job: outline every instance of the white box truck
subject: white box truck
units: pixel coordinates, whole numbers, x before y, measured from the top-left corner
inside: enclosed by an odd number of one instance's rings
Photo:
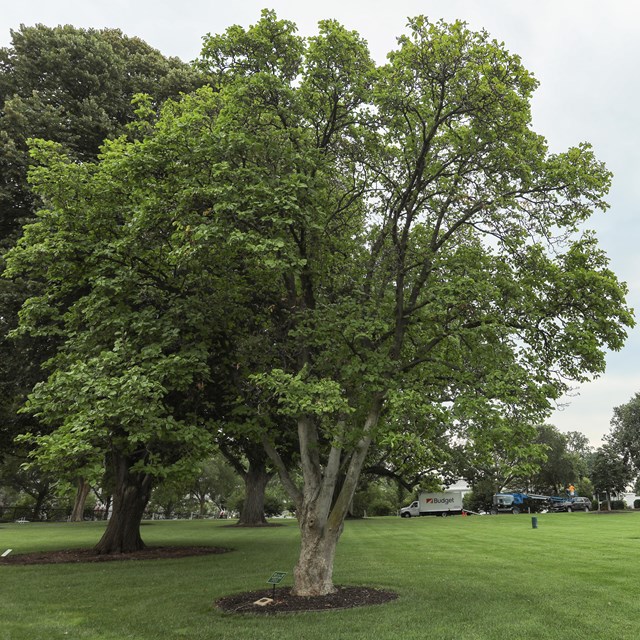
[[[426,516],[431,515],[445,517],[449,515],[461,514],[463,511],[463,492],[458,490],[451,490],[438,493],[421,493],[418,499],[400,510],[400,516],[407,518],[414,516]]]

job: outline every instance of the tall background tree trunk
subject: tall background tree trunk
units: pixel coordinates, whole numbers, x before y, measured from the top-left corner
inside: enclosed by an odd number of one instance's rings
[[[112,506],[113,498],[112,494],[108,494],[105,498],[104,503],[104,509],[102,513],[101,520],[108,520]]]
[[[264,513],[265,490],[268,483],[275,473],[267,470],[269,457],[260,443],[243,440],[236,450],[227,442],[222,441],[218,443],[221,452],[225,458],[235,470],[243,479],[245,486],[245,497],[238,525],[243,526],[258,526],[266,524]]]
[[[85,504],[91,487],[87,481],[82,477],[78,477],[76,480],[76,487],[77,487],[73,510],[69,521],[75,522],[79,522],[83,521]]]
[[[113,497],[113,509],[104,534],[94,549],[99,554],[126,553],[141,550],[145,547],[140,534],[140,526],[143,514],[150,498],[152,486],[152,478],[147,474],[130,471],[137,459],[116,452],[112,454],[113,474],[115,482]]]
[[[273,474],[266,471],[266,462],[263,458],[258,461],[250,462],[248,471],[242,474],[245,485],[245,497],[238,524],[242,526],[258,526],[267,523],[264,513],[265,489]]]
[[[206,493],[205,495],[201,495],[198,499],[199,509],[199,514],[201,518],[204,517],[206,510],[206,497],[207,499]]]
[[[35,504],[32,511],[32,518],[34,521],[38,521],[41,519],[43,506],[49,493],[49,485],[47,482],[37,493],[34,497],[35,497]]]

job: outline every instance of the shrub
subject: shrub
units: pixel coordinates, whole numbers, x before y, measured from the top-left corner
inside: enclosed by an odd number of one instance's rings
[[[611,510],[626,510],[627,506],[624,500],[610,500]],[[608,506],[607,501],[603,501],[599,503],[601,511],[608,511]],[[597,509],[599,504],[595,503],[593,505],[593,509]],[[635,502],[634,505],[635,508]]]
[[[396,515],[397,510],[392,500],[381,496],[380,498],[374,499],[365,510],[368,516],[383,516]]]

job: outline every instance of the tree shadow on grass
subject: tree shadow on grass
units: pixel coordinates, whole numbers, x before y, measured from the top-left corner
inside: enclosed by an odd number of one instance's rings
[[[221,547],[193,546],[183,546],[159,547],[150,546],[142,550],[128,553],[98,554],[91,548],[87,549],[72,549],[9,555],[5,557],[0,557],[0,565],[20,565],[99,562],[162,559],[169,559],[226,553],[232,549]]]

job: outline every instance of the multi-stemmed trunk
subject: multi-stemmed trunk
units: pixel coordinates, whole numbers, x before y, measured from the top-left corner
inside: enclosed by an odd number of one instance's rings
[[[114,478],[113,509],[104,534],[94,549],[98,554],[126,553],[145,549],[140,533],[140,526],[143,515],[151,495],[152,481],[151,477],[147,474],[131,470],[134,464],[138,461],[138,457],[125,455],[115,451],[111,456],[112,469]]]
[[[327,595],[335,591],[333,580],[333,568],[337,544],[343,531],[344,521],[353,497],[372,438],[372,434],[380,416],[383,400],[381,395],[374,399],[361,433],[361,438],[349,455],[345,473],[342,472],[344,451],[339,445],[339,436],[324,462],[320,458],[317,428],[312,419],[305,417],[298,420],[298,432],[303,480],[302,490],[297,488],[282,459],[267,438],[263,441],[266,449],[277,468],[284,486],[296,505],[301,538],[300,554],[294,572],[294,583],[292,593],[297,596],[316,596]],[[338,491],[339,478],[342,482]],[[337,430],[342,431],[343,424]]]

